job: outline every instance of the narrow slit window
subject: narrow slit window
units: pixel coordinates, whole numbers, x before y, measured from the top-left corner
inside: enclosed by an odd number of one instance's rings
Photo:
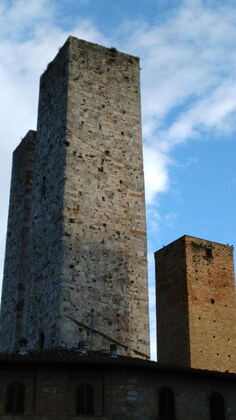
[[[210,406],[210,420],[225,420],[225,407],[224,398],[219,393],[215,392],[211,394],[209,398]]]
[[[206,257],[209,258],[213,258],[212,251],[212,249],[211,248],[207,248],[206,251]]]
[[[76,414],[91,415],[95,414],[94,413],[94,388],[89,384],[82,384],[77,387],[76,403]]]
[[[42,198],[45,197],[46,193],[46,176],[43,176],[42,180],[41,189],[41,196]]]
[[[160,420],[174,420],[176,419],[175,414],[175,398],[174,393],[171,389],[167,387],[164,387],[160,389],[159,394],[159,416]]]
[[[6,402],[5,413],[8,414],[24,414],[25,410],[25,386],[21,383],[16,381],[10,383],[7,388],[6,397]]]

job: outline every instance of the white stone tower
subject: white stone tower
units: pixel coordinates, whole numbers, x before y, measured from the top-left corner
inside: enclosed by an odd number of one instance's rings
[[[100,350],[116,343],[119,353],[134,356],[149,357],[149,333],[144,186],[141,132],[139,68],[139,58],[70,37],[41,77],[37,133],[30,132],[14,154],[22,155],[23,148],[22,165],[13,164],[13,172],[1,315],[1,350],[13,350],[17,348],[19,338],[25,335],[31,348],[86,345],[90,350]],[[22,201],[22,194],[16,196],[18,188],[25,191],[25,206]],[[27,169],[28,159],[31,166]]]

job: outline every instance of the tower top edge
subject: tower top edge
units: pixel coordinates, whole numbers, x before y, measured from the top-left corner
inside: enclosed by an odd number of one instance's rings
[[[228,248],[233,249],[234,249],[234,247],[233,245],[218,243],[220,242],[213,241],[206,239],[201,238],[190,235],[186,235],[186,234],[166,245],[163,245],[163,247],[154,252],[154,255],[158,254],[160,252],[165,248],[172,247],[175,243],[179,242],[183,242],[191,240],[199,242],[199,241],[210,244]]]
[[[47,69],[42,73],[41,78],[46,74],[49,67],[55,62],[60,62],[61,58],[66,55],[68,56],[73,53],[76,49],[80,48],[84,50],[97,52],[101,52],[102,54],[106,55],[110,54],[114,59],[116,57],[120,59],[129,61],[139,66],[140,59],[139,57],[119,51],[114,47],[108,47],[95,43],[78,38],[74,36],[70,35],[65,42],[59,49],[57,53],[54,57],[48,64]]]
[[[75,44],[79,45],[78,44],[86,46],[90,48],[100,49],[105,51],[110,52],[114,54],[116,53],[123,56],[129,57],[138,61],[141,59],[137,56],[120,51],[117,48],[113,47],[109,47],[89,41],[75,37],[75,36],[70,35],[67,39],[62,48],[68,43]]]
[[[22,149],[22,146],[30,143],[34,142],[36,137],[37,132],[34,130],[30,129],[22,139],[21,141],[15,149],[14,148],[13,155],[14,155],[20,150]]]

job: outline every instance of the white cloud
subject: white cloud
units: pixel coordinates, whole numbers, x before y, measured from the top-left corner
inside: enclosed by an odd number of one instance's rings
[[[0,165],[1,169],[0,186],[1,201],[0,212],[0,274],[3,269],[3,264],[7,218],[11,164],[11,154],[29,129],[36,129],[38,94],[39,75],[45,70],[47,63],[51,61],[70,34],[86,40],[106,45],[108,41],[89,20],[77,21],[76,25],[67,32],[54,23],[54,9],[51,2],[47,0],[14,0],[9,7],[0,4],[0,35],[1,39],[0,50],[0,82],[1,88],[0,105],[1,109],[0,118],[0,132],[1,144]]]
[[[0,11],[0,17],[1,37],[6,37],[12,39],[22,40],[24,35],[28,38],[30,34],[35,31],[34,25],[43,24],[45,27],[45,23],[50,20],[53,16],[54,11],[52,5],[46,0],[15,0],[11,2],[10,8],[7,4],[1,6]]]
[[[1,144],[0,165],[1,169],[0,186],[1,201],[0,214],[0,271],[4,252],[10,169],[12,151],[30,128],[35,128],[38,96],[38,81],[40,75],[57,52],[58,48],[64,43],[69,34],[108,46],[114,45],[124,51],[141,56],[143,132],[145,143],[144,154],[146,189],[146,198],[149,205],[148,212],[156,215],[152,220],[152,225],[157,232],[160,221],[155,200],[158,194],[167,191],[170,185],[169,170],[173,162],[171,154],[175,147],[194,138],[201,138],[202,133],[209,134],[216,131],[227,133],[235,130],[236,90],[235,82],[236,50],[235,44],[236,32],[236,7],[229,2],[221,5],[209,1],[191,0],[176,2],[176,8],[168,13],[164,20],[155,25],[149,25],[143,22],[128,22],[116,29],[117,42],[109,40],[99,31],[91,20],[78,21],[66,31],[54,21],[59,2],[44,0],[14,0],[9,7],[0,4],[0,74],[1,96],[0,130]],[[163,217],[163,223],[174,223],[177,215],[171,213]],[[154,290],[151,284],[151,298]]]
[[[146,184],[145,191],[146,199],[147,203],[151,203],[154,198],[156,193],[166,191],[168,184],[168,161],[167,156],[161,153],[162,152],[148,146],[144,146],[144,164]]]
[[[128,49],[141,56],[142,78],[142,95],[143,131],[144,139],[148,146],[145,150],[145,162],[147,201],[151,205],[158,193],[167,191],[169,184],[168,170],[171,164],[171,153],[176,146],[192,139],[201,138],[202,134],[209,135],[217,131],[223,133],[235,130],[236,91],[235,78],[236,56],[235,38],[236,34],[236,8],[228,4],[205,2],[199,1],[187,1],[179,2],[179,7],[167,16],[165,21],[152,26],[139,22],[131,22],[122,29],[126,32],[126,44]]]

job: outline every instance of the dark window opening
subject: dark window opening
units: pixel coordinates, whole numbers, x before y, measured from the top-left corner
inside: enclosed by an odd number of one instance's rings
[[[173,391],[169,388],[165,387],[159,390],[159,414],[160,420],[174,420],[176,419],[175,414],[175,399]]]
[[[94,413],[94,391],[93,387],[89,384],[83,384],[79,386],[78,386],[77,390],[76,401],[76,414],[91,415],[95,414]]]
[[[45,337],[45,333],[43,331],[39,333],[39,344],[41,351],[44,347]]]
[[[216,393],[212,393],[209,398],[210,406],[210,420],[225,420],[225,408],[224,399],[220,394],[215,392]]]
[[[211,303],[214,304],[215,304],[215,299],[211,298]]]
[[[8,414],[23,414],[25,410],[25,387],[22,383],[18,382],[13,382],[8,385],[6,395],[6,402],[5,413]]]
[[[212,251],[212,249],[211,248],[207,248],[206,251],[206,258],[213,258]]]
[[[41,191],[41,196],[42,198],[45,197],[46,193],[46,176],[44,176],[42,180]]]

